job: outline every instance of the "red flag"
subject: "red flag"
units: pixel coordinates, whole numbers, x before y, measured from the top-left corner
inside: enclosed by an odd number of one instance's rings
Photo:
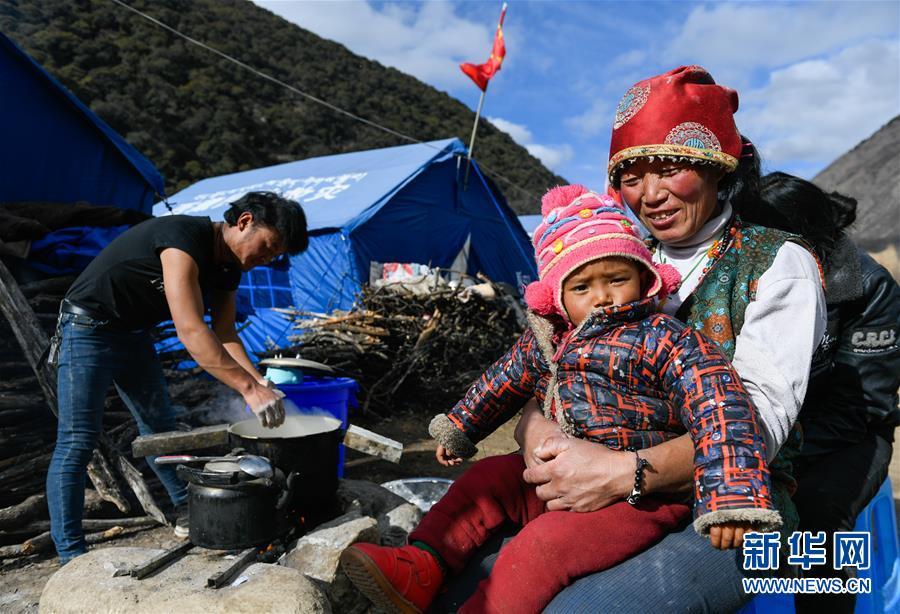
[[[460,65],[461,70],[472,79],[475,84],[483,91],[485,91],[489,81],[500,69],[504,58],[506,54],[502,26],[505,15],[507,4],[503,3],[490,57],[485,63],[478,65],[468,63],[464,63]]]

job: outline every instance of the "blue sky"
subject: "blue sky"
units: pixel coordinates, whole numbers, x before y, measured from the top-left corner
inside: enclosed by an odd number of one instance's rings
[[[736,124],[761,150],[766,170],[783,170],[809,178],[900,113],[900,2],[631,2],[510,0],[504,27],[508,57],[489,86],[483,114],[566,180],[603,188],[612,118],[619,99],[632,83],[683,64],[699,64],[707,68],[718,82],[738,90],[741,99]],[[399,69],[476,108],[480,92],[458,68],[460,62],[482,63],[488,57],[501,2],[485,1],[378,2],[349,0],[256,0],[257,4],[320,36],[341,43],[355,53]]]

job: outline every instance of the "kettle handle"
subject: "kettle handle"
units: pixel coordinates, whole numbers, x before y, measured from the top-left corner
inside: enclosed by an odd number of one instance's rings
[[[280,511],[287,505],[292,498],[294,493],[296,483],[299,481],[300,477],[297,471],[292,471],[285,480],[285,488],[279,496],[276,505],[276,509]]]
[[[176,468],[176,473],[179,478],[186,482],[202,486],[232,486],[238,481],[234,478],[234,474],[207,472],[189,467],[185,465],[179,464]]]

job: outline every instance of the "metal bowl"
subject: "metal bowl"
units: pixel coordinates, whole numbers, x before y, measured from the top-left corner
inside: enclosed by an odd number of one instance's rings
[[[453,481],[445,478],[426,478],[409,478],[384,482],[381,486],[415,505],[425,513],[446,493]]]

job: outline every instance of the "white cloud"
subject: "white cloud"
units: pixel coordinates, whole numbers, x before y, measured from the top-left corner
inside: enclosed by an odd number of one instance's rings
[[[460,78],[465,79],[458,66],[463,61],[481,62],[487,59],[494,33],[491,24],[470,22],[454,14],[454,4],[447,2],[403,3],[389,3],[375,7],[364,1],[354,0],[324,2],[255,0],[258,5],[320,36],[343,44],[354,53],[379,61],[434,85],[448,87],[460,84]],[[473,50],[484,50],[484,58],[472,56]]]
[[[506,133],[516,142],[526,148],[529,153],[540,160],[546,166],[556,172],[574,157],[574,151],[572,147],[566,144],[560,145],[544,145],[533,142],[534,138],[532,133],[527,126],[496,117],[485,117],[498,129]]]
[[[525,146],[532,142],[533,136],[530,130],[524,125],[515,123],[501,118],[491,117],[485,117],[496,127],[506,133],[515,141],[519,144]]]
[[[900,44],[896,41],[869,40],[826,57],[801,61],[771,72],[767,82],[761,88],[742,92],[742,109],[735,118],[742,131],[754,140],[771,169],[786,163],[824,166],[863,140],[900,112],[900,90],[897,85],[900,72]]]
[[[756,67],[776,67],[795,62],[873,37],[896,36],[900,7],[896,2],[809,2],[796,4],[750,3],[722,3],[699,6],[689,14],[679,34],[672,39],[663,55],[674,63],[702,63],[711,70],[739,69],[745,73]]]
[[[530,154],[539,159],[547,167],[557,172],[559,168],[573,158],[574,152],[571,146],[567,144],[553,146],[534,144],[530,144],[525,147]]]
[[[599,99],[595,99],[588,110],[577,116],[567,118],[563,121],[567,127],[580,136],[594,136],[604,132],[608,132],[612,124],[612,105],[609,100]]]

